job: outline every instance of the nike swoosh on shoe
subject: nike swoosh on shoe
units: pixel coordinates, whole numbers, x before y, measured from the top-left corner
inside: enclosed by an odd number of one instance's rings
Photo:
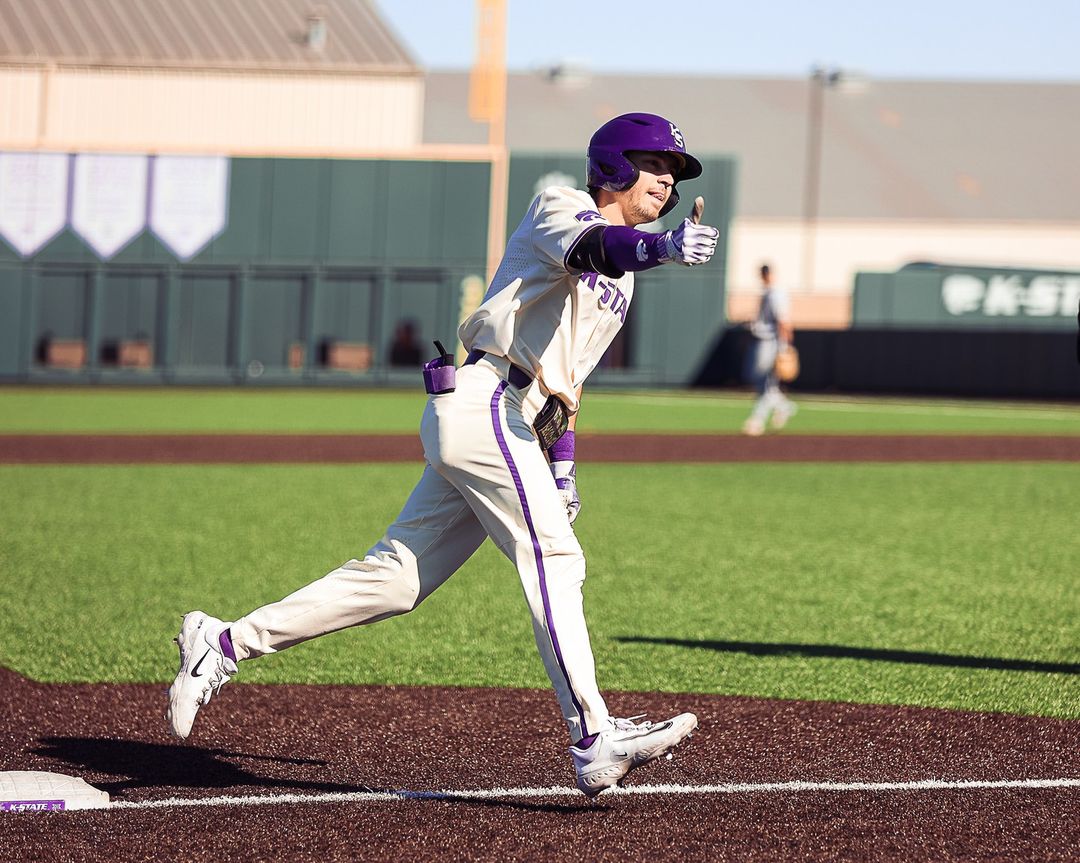
[[[633,735],[634,736],[623,736],[622,739],[629,740],[645,737],[668,729],[672,727],[672,723],[669,721],[659,725],[655,725],[646,730]]]
[[[211,652],[209,648],[199,660],[194,667],[191,672],[191,676],[196,678],[200,677],[199,669],[202,663]]]

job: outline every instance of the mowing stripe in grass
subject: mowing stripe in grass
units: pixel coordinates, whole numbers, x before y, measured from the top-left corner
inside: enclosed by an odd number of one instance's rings
[[[1064,405],[1057,407],[1042,406],[1038,408],[997,403],[990,407],[978,407],[965,403],[947,402],[939,404],[895,402],[865,398],[858,400],[838,400],[795,394],[796,400],[815,411],[832,412],[885,413],[909,415],[971,417],[1000,419],[1004,416],[1076,422],[1078,408]],[[654,406],[691,406],[718,409],[747,405],[747,399],[724,396],[629,394],[590,393],[590,400],[595,402],[606,397],[622,402]]]

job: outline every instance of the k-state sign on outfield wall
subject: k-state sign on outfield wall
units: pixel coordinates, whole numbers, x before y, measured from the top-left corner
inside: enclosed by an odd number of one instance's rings
[[[1080,304],[1080,273],[911,264],[894,273],[861,273],[857,276],[853,301],[853,327],[961,328],[970,327],[1004,329],[1069,329],[1077,327],[1077,315]]]

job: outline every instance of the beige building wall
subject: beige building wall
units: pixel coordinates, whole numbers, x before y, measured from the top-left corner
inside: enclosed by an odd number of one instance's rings
[[[0,67],[0,149],[95,150],[187,152],[208,152],[235,155],[340,155],[416,149],[422,138],[424,85],[421,77],[257,72],[198,71],[60,67]]]
[[[786,287],[791,295],[795,326],[819,328],[846,327],[850,322],[851,293],[858,271],[894,271],[908,262],[923,261],[958,264],[1080,271],[1080,223],[1014,222],[819,221],[815,229],[812,279],[806,280],[804,252],[808,234],[801,220],[768,220],[736,219],[731,226],[728,245],[727,301],[729,321],[749,320],[756,312],[759,293],[758,268],[763,261],[772,264],[775,282]]]
[[[42,87],[44,80],[40,70],[27,67],[0,67],[0,147],[7,149],[36,148],[40,133],[40,122],[42,103]]]

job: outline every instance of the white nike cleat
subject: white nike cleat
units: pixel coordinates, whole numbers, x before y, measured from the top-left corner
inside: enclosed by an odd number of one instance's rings
[[[180,669],[169,691],[169,705],[166,715],[174,735],[185,740],[190,734],[197,711],[212,698],[237,670],[237,664],[223,654],[219,641],[221,634],[230,624],[199,611],[192,611],[184,616],[180,632],[175,640],[180,650]]]
[[[691,713],[684,713],[664,722],[654,723],[646,721],[637,724],[633,719],[612,719],[613,727],[600,732],[586,750],[571,745],[570,752],[575,766],[577,788],[589,797],[593,797],[606,789],[621,783],[630,771],[664,755],[691,735],[698,725],[697,717]]]

